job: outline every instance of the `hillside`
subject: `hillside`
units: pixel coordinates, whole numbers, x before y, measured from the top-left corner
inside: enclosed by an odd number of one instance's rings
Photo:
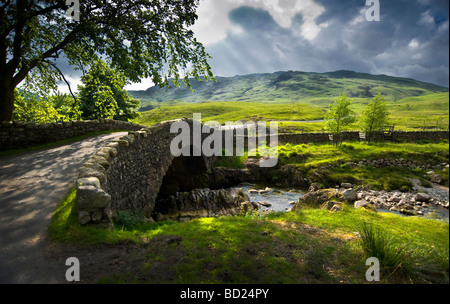
[[[230,77],[216,77],[217,82],[208,82],[190,81],[195,92],[191,91],[183,85],[167,89],[156,87],[152,87],[145,91],[129,91],[133,97],[141,100],[143,108],[150,105],[155,106],[162,102],[177,100],[192,103],[211,101],[245,101],[274,103],[275,102],[299,102],[322,107],[328,105],[335,97],[344,92],[349,96],[356,99],[360,98],[364,99],[372,97],[381,92],[388,101],[395,101],[409,97],[420,96],[433,93],[449,92],[448,88],[443,87],[410,79],[394,77],[383,75],[374,75],[349,71],[340,71],[325,73],[311,73],[296,71],[290,71],[267,74],[254,74]]]

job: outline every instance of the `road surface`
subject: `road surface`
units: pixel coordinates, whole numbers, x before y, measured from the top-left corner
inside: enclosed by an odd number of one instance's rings
[[[23,154],[4,157],[0,157],[0,283],[14,283],[18,284],[37,283],[43,284],[52,283],[66,283],[65,272],[70,267],[65,265],[66,257],[58,259],[49,259],[47,252],[48,243],[47,230],[53,213],[57,205],[67,195],[74,185],[79,169],[84,162],[106,143],[128,134],[123,132],[97,136],[58,147],[28,152]]]

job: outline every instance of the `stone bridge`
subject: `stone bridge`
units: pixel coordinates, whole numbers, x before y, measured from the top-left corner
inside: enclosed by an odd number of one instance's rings
[[[212,168],[216,157],[207,157],[198,150],[194,154],[193,131],[190,133],[190,155],[200,155],[201,156],[173,156],[170,147],[172,140],[180,134],[171,134],[171,125],[176,122],[186,122],[194,131],[192,120],[185,119],[160,123],[152,127],[130,132],[124,137],[103,147],[84,164],[80,170],[77,181],[77,211],[80,224],[110,222],[116,212],[122,210],[138,210],[144,213],[147,218],[157,218],[160,214],[178,220],[182,217],[212,216],[239,212],[240,204],[248,199],[241,191],[221,190],[221,186],[231,186],[234,182],[238,183],[243,179],[251,179],[251,174],[244,170],[242,174],[247,176],[235,178],[224,176],[223,171],[220,175]],[[202,142],[211,134],[202,134],[201,141]]]

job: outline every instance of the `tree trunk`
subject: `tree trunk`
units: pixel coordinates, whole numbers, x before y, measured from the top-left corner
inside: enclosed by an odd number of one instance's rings
[[[15,87],[0,77],[0,121],[11,121],[12,119],[14,108],[14,91]]]

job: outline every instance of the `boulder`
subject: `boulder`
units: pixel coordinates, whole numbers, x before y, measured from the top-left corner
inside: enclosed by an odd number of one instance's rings
[[[292,165],[286,165],[276,172],[278,172],[277,175],[278,176],[282,179],[282,183],[285,188],[291,187],[303,189],[309,188],[307,182],[302,173],[296,166]]]
[[[154,214],[160,213],[163,214],[166,219],[177,220],[188,217],[191,218],[197,218],[215,216],[236,215],[242,210],[249,210],[255,208],[254,204],[244,204],[250,201],[248,195],[238,188],[234,188],[228,190],[222,189],[218,190],[202,189],[197,189],[190,192],[180,192],[175,195],[157,201],[154,211],[153,209]]]
[[[430,181],[433,183],[441,184],[442,183],[442,179],[441,175],[434,173],[435,174],[431,174],[430,177]]]
[[[344,198],[348,203],[354,203],[357,199],[357,192],[353,189],[348,189],[342,192],[343,199]]]
[[[86,211],[79,211],[78,214],[78,221],[80,225],[84,225],[88,224],[91,220],[90,213]]]
[[[91,185],[87,186],[81,186],[77,187],[77,206],[79,211],[92,211],[98,209],[103,209],[107,207],[111,202],[111,196],[103,190],[95,187]]]
[[[354,203],[354,207],[358,209],[362,208],[373,211],[376,211],[375,207],[367,201],[365,200],[359,200]]]
[[[81,225],[87,224],[91,222],[99,223],[104,219],[109,222],[111,219],[109,212],[110,207],[111,203],[111,196],[102,189],[98,187],[99,182],[98,179],[92,178],[82,179],[77,180],[77,197],[76,199],[78,215],[78,220]]]
[[[337,203],[335,204],[334,204],[332,208],[331,207],[330,212],[338,212],[342,210],[342,205],[338,203]]]
[[[96,188],[101,189],[101,184],[99,179],[95,177],[89,177],[87,178],[82,178],[77,180],[77,187],[88,186],[93,186]]]
[[[256,210],[259,210],[260,206],[255,203],[249,201],[245,201],[240,204],[240,213],[243,214],[249,213]]]
[[[307,193],[306,195],[299,199],[295,206],[291,210],[297,210],[306,207],[320,208],[322,204],[328,201],[340,199],[342,196],[337,189],[323,189],[316,191]]]
[[[80,169],[78,177],[79,179],[83,178],[96,177],[103,185],[106,181],[106,174],[103,172],[105,171],[103,167],[102,168],[101,170],[97,170],[91,167],[87,166],[84,166]]]
[[[342,182],[341,187],[347,189],[352,189],[353,187],[354,186],[350,183],[343,183]]]
[[[431,198],[431,196],[429,194],[425,193],[417,193],[414,198],[416,202],[429,202]]]

